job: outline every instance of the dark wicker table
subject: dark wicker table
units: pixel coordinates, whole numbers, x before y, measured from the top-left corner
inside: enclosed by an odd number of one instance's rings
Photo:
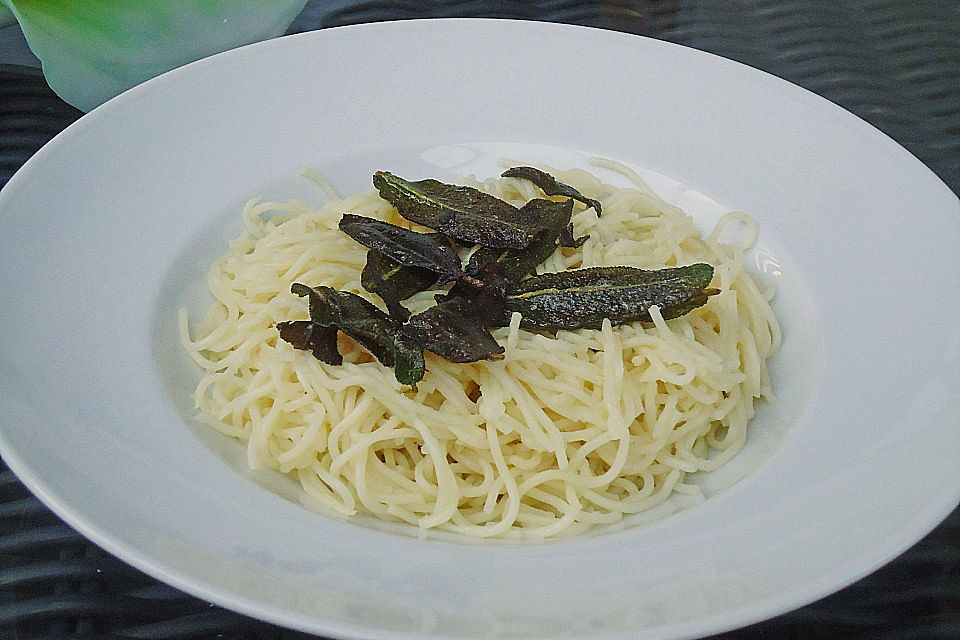
[[[956,192],[960,193],[960,1],[907,2],[900,0],[639,0],[431,0],[313,0],[290,29],[294,32],[371,21],[432,17],[498,17],[573,23],[642,34],[702,49],[749,64],[805,87],[837,103],[889,134],[937,173]],[[102,551],[59,520],[23,487],[12,473],[0,464],[0,637],[55,640],[80,639],[305,638],[302,634],[278,628],[202,602],[152,579]],[[883,640],[955,640],[960,638],[960,509],[920,542],[883,568],[842,591],[793,612],[744,629],[716,636],[712,640],[876,639]],[[80,115],[54,96],[36,69],[0,64],[0,186],[40,147]]]

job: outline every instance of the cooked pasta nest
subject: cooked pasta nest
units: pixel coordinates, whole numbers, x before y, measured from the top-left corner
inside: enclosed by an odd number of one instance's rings
[[[289,292],[291,283],[300,282],[354,292],[383,307],[360,283],[366,249],[336,228],[342,213],[355,213],[410,227],[373,189],[345,199],[335,195],[319,209],[301,202],[248,202],[242,214],[246,229],[211,267],[206,280],[215,301],[199,326],[190,327],[186,311],[181,311],[181,336],[185,349],[204,372],[194,395],[200,421],[245,443],[250,468],[273,468],[300,481],[303,502],[313,509],[350,516],[358,514],[476,537],[533,538],[574,534],[654,507],[675,493],[699,496],[699,486],[689,483],[689,473],[714,471],[743,447],[756,400],[773,398],[766,363],[779,346],[780,331],[765,292],[743,266],[743,256],[756,239],[756,225],[743,213],[726,214],[706,238],[686,213],[660,199],[631,170],[612,162],[595,161],[634,180],[633,188],[614,187],[581,170],[553,171],[559,179],[603,203],[603,216],[578,204],[573,220],[576,234],[591,236],[579,249],[560,249],[537,269],[538,273],[593,266],[624,265],[650,269],[705,262],[715,266],[713,286],[721,290],[705,306],[667,322],[653,309],[653,322],[545,334],[521,330],[519,314],[493,334],[506,349],[503,360],[458,364],[427,354],[427,373],[415,391],[398,383],[393,373],[346,336],[338,338],[344,364],[330,366],[278,339],[277,322],[307,318],[306,301]],[[528,182],[512,178],[470,179],[463,181],[518,206],[543,194]],[[430,306],[435,292],[421,292],[406,302],[413,313]],[[742,240],[721,244],[721,231],[736,222]]]

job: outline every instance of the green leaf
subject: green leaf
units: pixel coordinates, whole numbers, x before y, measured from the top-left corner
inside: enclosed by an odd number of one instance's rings
[[[187,63],[228,49],[281,35],[305,5],[306,0],[68,0],[0,0],[15,15],[34,54],[41,60],[46,80],[62,99],[84,111],[88,111],[125,90],[155,76]]]
[[[598,216],[601,214],[601,205],[599,201],[584,196],[573,187],[560,182],[548,173],[529,166],[512,167],[504,172],[500,176],[526,179],[533,183],[547,195],[554,196],[565,196],[581,202],[587,206],[594,208]]]
[[[463,298],[453,298],[436,305],[419,314],[414,315],[401,329],[404,334],[414,340],[428,350],[455,363],[464,363],[487,359],[501,359],[504,350],[483,325],[471,314],[470,302]]]
[[[518,281],[532,272],[554,253],[560,241],[566,234],[572,213],[573,205],[571,200],[560,202],[542,199],[534,199],[525,204],[519,213],[527,218],[539,220],[542,228],[525,249],[496,249],[488,247],[481,247],[471,256],[467,269],[468,273],[475,274],[490,263],[497,263],[502,267],[504,277],[512,281]]]
[[[705,303],[716,290],[706,289],[713,276],[713,266],[699,263],[683,267],[654,270],[643,270],[630,267],[597,267],[544,274],[523,281],[508,293],[505,308],[510,312],[520,312],[526,327],[553,329],[600,328],[605,317],[614,325],[635,321],[650,321],[649,308],[655,305],[662,310],[664,317],[677,317]]]
[[[506,202],[471,187],[446,184],[432,179],[409,181],[387,172],[377,171],[372,180],[382,197],[393,205],[404,218],[435,230],[458,241],[491,247],[512,248],[523,248],[529,244],[538,228],[518,214],[520,210]]]
[[[276,324],[282,339],[299,349],[311,351],[317,359],[332,365],[342,365],[342,357],[338,350],[337,343],[337,328],[333,326],[323,326],[309,320],[284,322]]]
[[[367,261],[361,275],[361,284],[368,291],[377,295],[384,301],[391,316],[401,321],[405,321],[411,313],[400,303],[420,291],[424,291],[435,285],[438,279],[437,274],[425,268],[404,266],[384,256],[374,249],[367,252]]]
[[[720,289],[712,288],[705,288],[703,292],[692,297],[686,302],[672,306],[663,307],[660,312],[663,319],[668,320],[680,317],[706,304],[709,298],[720,293]]]
[[[338,329],[358,342],[383,364],[394,368],[399,383],[414,385],[424,376],[425,366],[421,347],[399,331],[393,319],[368,301],[353,293],[337,291],[327,286],[310,287],[301,283],[294,283],[291,287],[292,293],[309,298],[310,320],[277,324],[283,338],[298,348],[312,350],[319,359],[334,364],[328,350],[332,347],[338,359],[340,355],[336,350],[336,333]],[[309,329],[302,323],[311,324],[315,328]],[[330,336],[331,328],[333,332],[332,343]]]
[[[578,238],[574,238],[574,231],[573,224],[570,222],[560,235],[559,242],[560,246],[570,248],[578,248],[584,244],[589,237],[589,235]]]
[[[439,275],[441,284],[452,281],[462,276],[462,265],[458,255],[451,245],[436,234],[423,234],[382,221],[352,214],[344,214],[339,223],[340,229],[362,244],[382,254],[393,261],[404,266],[425,268]]]
[[[339,320],[338,310],[329,302],[326,296],[321,296],[312,288],[301,283],[293,283],[291,286],[291,292],[299,296],[308,298],[309,304],[309,313],[312,322],[324,327],[336,326]]]
[[[398,332],[394,342],[395,362],[395,375],[399,383],[410,385],[416,391],[417,384],[425,375],[425,362],[423,350],[419,343]]]
[[[332,317],[333,325],[358,342],[374,355],[380,362],[388,366],[394,366],[394,341],[396,334],[396,325],[390,317],[370,302],[353,293],[336,291],[328,286],[309,288],[311,320],[319,324],[324,324]],[[321,314],[315,316],[315,309],[323,309]],[[299,288],[297,292],[304,290]]]

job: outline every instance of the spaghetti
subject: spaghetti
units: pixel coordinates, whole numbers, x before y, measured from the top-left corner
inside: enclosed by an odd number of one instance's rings
[[[778,348],[781,333],[766,296],[743,266],[743,255],[757,237],[755,223],[743,213],[727,214],[706,239],[682,210],[665,203],[640,181],[635,189],[609,186],[583,170],[554,174],[587,196],[602,201],[602,218],[591,207],[574,214],[575,234],[590,237],[579,249],[560,248],[538,268],[538,273],[593,266],[622,265],[653,269],[707,261],[715,267],[713,286],[721,290],[704,306],[668,322],[652,307],[652,322],[543,334],[521,330],[519,314],[492,334],[506,348],[503,360],[458,364],[427,354],[427,373],[415,391],[398,383],[393,372],[344,335],[339,337],[343,365],[331,366],[277,338],[276,323],[307,318],[306,301],[288,291],[295,281],[353,292],[379,304],[359,283],[367,250],[336,228],[342,214],[350,212],[410,227],[374,190],[341,200],[327,184],[333,200],[319,210],[298,202],[248,202],[243,213],[246,230],[212,266],[206,280],[215,301],[200,326],[191,330],[186,311],[180,311],[182,345],[204,372],[194,396],[200,419],[221,432],[245,441],[250,468],[273,468],[297,478],[308,506],[345,515],[364,513],[383,519],[479,537],[534,538],[572,534],[654,507],[675,492],[697,494],[700,488],[686,482],[689,473],[717,469],[743,446],[756,399],[772,396],[765,360]],[[518,206],[542,193],[528,181],[500,177],[471,184]],[[731,222],[746,227],[745,241],[721,244],[721,233]],[[434,292],[428,290],[406,301],[414,314],[432,305]],[[626,168],[609,161],[597,161],[637,180]]]

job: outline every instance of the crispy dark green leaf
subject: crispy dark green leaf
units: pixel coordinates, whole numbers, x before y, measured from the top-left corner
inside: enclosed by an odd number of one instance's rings
[[[525,249],[498,249],[483,247],[474,252],[468,264],[467,273],[474,274],[488,264],[497,263],[502,267],[504,277],[512,281],[518,281],[535,270],[538,266],[553,254],[569,226],[573,207],[572,200],[559,202],[543,199],[534,199],[525,204],[519,213],[531,220],[538,220],[541,229]],[[572,229],[570,235],[572,240]]]
[[[464,312],[486,328],[500,326],[505,312],[504,306],[507,292],[513,283],[505,277],[502,265],[494,261],[479,267],[459,280],[446,294],[439,294],[434,297],[438,304],[461,298],[465,303]]]
[[[311,351],[316,358],[328,364],[337,365],[342,364],[342,357],[337,348],[337,328],[333,326],[322,326],[308,320],[281,322],[276,325],[281,338],[298,349]]]
[[[379,296],[385,303],[391,316],[403,322],[410,316],[409,312],[400,302],[417,293],[428,289],[437,284],[438,277],[435,272],[419,267],[404,266],[384,256],[380,252],[371,249],[367,254],[367,262],[361,274],[361,284],[366,290]]]
[[[469,305],[465,310],[472,318],[486,328],[499,326],[505,312],[505,303],[507,293],[513,283],[505,277],[503,266],[498,263],[491,263],[480,269],[473,278],[473,282],[480,283],[479,287],[474,286],[474,292],[467,297]],[[461,283],[471,283],[470,279],[464,278]]]
[[[713,267],[707,264],[699,263],[683,267],[654,270],[644,270],[628,267],[596,267],[534,276],[516,285],[508,294],[505,305],[508,312],[520,312],[525,326],[548,329],[600,328],[604,318],[609,318],[613,325],[640,320],[649,320],[649,308],[655,305],[669,314],[671,309],[690,311],[695,302],[697,307],[706,302],[705,290],[713,276]]]
[[[457,279],[462,274],[462,265],[459,257],[451,245],[436,234],[423,234],[382,221],[352,214],[344,214],[339,224],[340,229],[362,244],[381,253],[386,257],[404,266],[424,268],[437,273],[441,282],[449,282]]]
[[[377,171],[372,180],[382,197],[393,205],[404,218],[433,229],[453,239],[491,247],[522,248],[529,244],[536,229],[519,216],[517,208],[502,200],[470,187],[447,184],[434,180],[409,181],[387,172]]]
[[[662,318],[668,320],[680,317],[706,304],[710,296],[719,294],[721,290],[714,288],[709,288],[704,290],[701,294],[695,296],[685,303],[678,305],[669,307],[665,307],[660,310]],[[642,321],[653,321],[648,312],[647,316],[639,319]]]
[[[395,376],[400,383],[411,385],[415,391],[416,385],[425,375],[425,363],[423,349],[419,343],[398,331],[394,341],[395,367]]]
[[[401,332],[421,345],[426,349],[455,363],[464,363],[487,359],[500,359],[504,350],[490,334],[488,330],[470,313],[470,301],[460,297],[447,300],[411,317],[407,324],[401,328]]]
[[[336,326],[338,319],[338,312],[335,306],[331,304],[326,296],[318,296],[311,287],[301,283],[293,283],[291,286],[291,292],[302,297],[308,297],[310,320],[317,325],[325,327]]]
[[[512,167],[502,173],[502,177],[510,177],[526,179],[533,183],[547,195],[554,196],[565,196],[581,202],[588,207],[593,207],[599,217],[601,213],[601,205],[599,201],[584,196],[576,189],[559,181],[548,173],[529,166]]]
[[[311,308],[315,297],[321,299],[336,311],[336,327],[358,342],[374,355],[382,363],[391,367],[394,363],[394,340],[396,333],[396,324],[389,316],[367,300],[353,293],[335,291],[327,286],[310,288]]]
[[[312,288],[296,282],[290,289],[301,296],[310,296],[311,323],[318,324],[312,313],[316,310],[321,311],[320,322],[334,321],[327,327],[338,329],[358,342],[386,366],[393,366],[399,362],[400,368],[395,371],[399,381],[405,384],[414,384],[423,376],[423,367],[418,364],[417,345],[401,334],[395,321],[370,302],[353,293],[336,291],[328,287],[322,286]]]
[[[561,234],[559,241],[560,246],[570,248],[578,248],[584,244],[589,237],[589,235],[583,236],[579,238],[575,238],[573,224],[570,222]]]
[[[414,385],[423,377],[425,368],[421,346],[400,332],[396,323],[373,304],[357,295],[347,292],[339,292],[324,286],[311,288],[301,283],[295,283],[290,289],[296,294],[309,297],[311,320],[279,323],[278,327],[282,338],[298,348],[311,350],[317,358],[332,364],[342,364],[342,358],[337,349],[336,338],[338,329],[361,344],[386,366],[395,366],[395,374],[400,383]]]

